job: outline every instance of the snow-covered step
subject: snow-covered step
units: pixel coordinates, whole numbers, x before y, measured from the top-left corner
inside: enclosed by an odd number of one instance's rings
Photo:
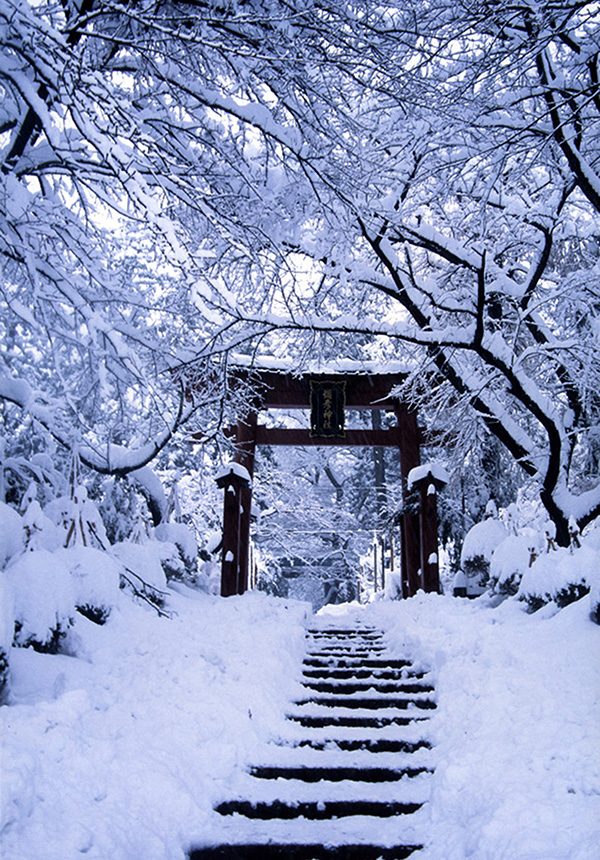
[[[223,819],[216,816],[213,827],[205,825],[189,855],[190,860],[230,860],[307,860],[394,860],[402,860],[421,848],[427,836],[428,818],[422,808],[409,815],[382,817],[365,815],[345,816],[338,819],[307,820],[301,817],[290,819],[249,819],[239,815],[228,816],[226,827],[227,842],[223,843]]]
[[[278,799],[272,802],[254,802],[246,800],[230,800],[218,805],[215,809],[222,815],[238,814],[253,819],[257,818],[265,820],[302,818],[310,820],[328,820],[345,816],[375,816],[379,818],[412,814],[422,807],[423,803],[382,800],[354,799],[350,800],[284,801]]]
[[[397,680],[422,679],[429,673],[419,670],[413,670],[408,668],[396,669],[375,668],[369,669],[368,668],[362,669],[357,666],[350,668],[334,668],[329,666],[318,668],[305,667],[303,673],[303,678],[311,678],[318,679],[322,678],[335,679],[356,679]]]
[[[364,627],[349,629],[351,628],[338,628],[332,627],[324,628],[315,627],[307,629],[307,635],[313,636],[347,637],[351,638],[362,637],[371,637],[382,638],[383,632],[375,628]]]
[[[385,641],[382,637],[371,636],[367,637],[356,636],[352,638],[348,637],[318,636],[307,636],[307,643],[308,647],[315,647],[325,649],[354,648],[364,649],[371,648],[386,648]]]
[[[328,727],[313,727],[307,728],[288,720],[283,727],[279,737],[270,748],[309,745],[314,742],[318,744],[326,743],[331,744],[341,741],[364,743],[366,741],[376,742],[383,741],[411,743],[415,744],[427,738],[427,732],[428,716],[426,712],[420,714],[421,719],[411,721],[406,725],[399,726],[393,725],[383,729],[365,731],[361,727],[351,726],[338,726],[333,729]]]
[[[415,776],[404,775],[395,780],[388,778],[381,782],[362,782],[352,779],[333,782],[326,780],[310,782],[300,779],[262,780],[246,775],[238,778],[222,805],[217,806],[217,811],[222,814],[240,811],[239,803],[254,805],[283,803],[287,805],[352,802],[374,802],[415,803],[422,804],[428,800],[430,791],[430,774],[415,772]],[[278,817],[274,811],[272,817]],[[231,802],[235,806],[228,806]]]
[[[433,691],[434,687],[430,684],[417,681],[405,681],[393,682],[376,679],[367,679],[355,681],[329,681],[311,680],[305,679],[301,685],[305,688],[320,693],[328,693],[344,695],[374,691],[385,694],[394,693],[428,693]]]
[[[351,654],[359,654],[366,657],[369,653],[381,653],[387,650],[386,646],[382,644],[375,644],[355,642],[347,643],[327,642],[329,643],[311,643],[311,647],[316,651],[308,651],[308,656],[315,656],[316,654],[329,655],[333,656]]]
[[[341,669],[345,668],[352,669],[377,668],[386,670],[407,668],[411,666],[410,661],[401,659],[389,659],[378,657],[345,657],[325,656],[316,654],[316,656],[306,656],[303,662],[303,666],[308,667]]]
[[[287,716],[288,720],[294,721],[305,727],[352,727],[376,729],[392,726],[405,726],[416,720],[425,720],[428,718],[412,711],[405,716],[397,716],[395,711],[391,714],[379,714],[375,716],[368,716],[364,714],[346,713],[342,714],[321,712],[321,714],[296,714],[292,713]]]
[[[352,646],[358,644],[363,646],[380,645],[385,641],[381,634],[373,634],[357,635],[353,637],[348,636],[342,637],[329,634],[313,634],[308,635],[308,643],[322,645],[326,647],[331,644],[345,645]]]
[[[308,641],[309,648],[318,648],[324,650],[346,648],[354,648],[362,650],[377,648],[386,648],[383,638],[367,637],[361,637],[342,639],[331,637],[325,637],[311,636]]]
[[[292,844],[258,843],[257,842],[233,845],[217,845],[194,850],[189,855],[190,860],[404,860],[423,847],[420,845],[407,845],[390,848],[378,845],[345,844],[336,846],[320,844]]]
[[[420,697],[416,693],[410,696],[390,695],[372,693],[368,695],[363,694],[343,695],[317,695],[309,699],[298,700],[294,703],[299,707],[310,707],[344,709],[374,710],[385,709],[405,710],[413,708],[428,710],[432,710],[437,707],[436,702],[430,698]]]
[[[342,751],[363,751],[370,755],[375,754],[382,755],[389,753],[396,755],[400,753],[413,753],[420,749],[431,749],[431,743],[427,740],[423,739],[413,742],[403,740],[362,738],[358,739],[329,738],[324,740],[305,739],[297,743],[297,747],[307,747],[316,751],[326,751],[334,746]]]
[[[312,746],[308,746],[306,741],[295,746],[282,746],[270,745],[253,765],[262,768],[301,767],[306,768],[333,768],[338,767],[368,768],[379,767],[397,770],[416,767],[433,768],[434,754],[425,741],[421,746],[399,742],[386,742],[394,745],[393,749],[380,747],[378,755],[374,756],[372,751],[357,744],[378,743],[374,741],[360,741],[347,741],[344,748],[344,740],[334,745],[330,741]]]
[[[345,845],[350,844],[368,845],[373,843],[390,848],[400,845],[422,843],[426,836],[430,821],[426,808],[422,807],[410,815],[380,818],[370,815],[344,816],[338,819],[322,819],[307,821],[300,817],[289,819],[253,820],[241,815],[231,815],[225,820],[216,814],[202,824],[202,835],[204,844],[213,845],[226,834],[226,844],[239,844],[247,841],[261,843],[273,842],[290,846],[297,844]]]
[[[407,778],[411,779],[424,773],[432,772],[424,765],[419,766],[415,763],[411,766],[386,767],[382,765],[376,766],[349,764],[323,765],[319,766],[309,765],[299,766],[287,765],[262,765],[253,767],[250,771],[250,776],[256,779],[275,780],[297,780],[310,783],[323,782],[359,781],[365,783],[372,783],[395,782]]]

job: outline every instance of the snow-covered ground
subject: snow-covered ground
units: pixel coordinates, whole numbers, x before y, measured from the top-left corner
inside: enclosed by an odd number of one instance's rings
[[[264,756],[264,744],[286,731],[283,720],[287,704],[297,695],[309,606],[252,593],[224,600],[181,588],[169,594],[173,619],[162,618],[124,598],[102,628],[80,618],[71,646],[77,657],[40,655],[28,649],[12,649],[12,705],[2,708],[2,820],[0,855],[7,860],[75,860],[83,855],[98,860],[183,860],[186,846],[220,826],[212,805],[228,796],[244,768]],[[357,617],[386,631],[389,648],[432,669],[439,706],[427,729],[435,744],[431,802],[425,807],[429,844],[419,857],[427,860],[598,860],[600,840],[600,670],[600,628],[589,620],[588,598],[557,612],[547,607],[531,617],[512,599],[494,609],[482,598],[473,602],[434,595],[420,595],[408,601],[333,608],[328,612]]]

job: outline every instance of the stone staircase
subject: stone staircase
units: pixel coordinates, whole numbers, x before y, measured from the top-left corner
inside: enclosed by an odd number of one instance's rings
[[[426,737],[426,722],[436,705],[427,675],[412,668],[410,662],[389,657],[381,631],[365,626],[337,626],[331,620],[308,631],[308,651],[304,660],[302,685],[304,692],[287,714],[285,736],[267,748],[264,759],[242,776],[237,796],[219,804],[215,809],[223,818],[223,834],[219,843],[191,848],[188,860],[342,860],[401,860],[420,850],[427,827],[425,806],[429,795],[429,781],[433,768],[431,746]]]

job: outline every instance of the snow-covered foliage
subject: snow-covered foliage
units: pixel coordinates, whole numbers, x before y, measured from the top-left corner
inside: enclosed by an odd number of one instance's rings
[[[150,590],[159,596],[165,592],[167,584],[166,576],[161,563],[161,543],[148,541],[143,543],[124,541],[116,544],[112,547],[112,551],[125,567],[125,576],[133,580],[131,584],[136,587],[143,584],[149,586]]]
[[[13,600],[15,628],[15,643],[22,647],[32,646],[36,649],[51,652],[58,651],[75,614],[76,601],[74,583],[65,560],[57,553],[42,549],[23,552],[11,562],[4,572]]]
[[[117,478],[111,477],[99,483],[98,489],[99,503],[99,511],[106,529],[107,540],[110,544],[117,543],[128,538],[130,534],[139,510],[139,499],[132,484],[124,478]]]
[[[168,523],[162,523],[154,529],[154,535],[158,541],[170,543],[176,546],[185,570],[190,573],[193,573],[197,564],[198,550],[197,541],[189,527],[182,523],[170,522]]]
[[[24,545],[24,537],[22,520],[16,510],[0,501],[0,569],[3,568],[10,559],[23,549]]]
[[[14,611],[12,594],[9,583],[0,570],[0,705],[4,704],[8,691],[10,679],[9,654],[13,640],[14,632]]]
[[[506,529],[500,521],[492,516],[474,525],[465,536],[461,552],[461,568],[466,578],[469,593],[481,593],[488,583],[490,572],[490,565],[494,551],[508,536]]]
[[[517,593],[523,576],[540,552],[541,538],[533,528],[517,534],[510,534],[506,537],[495,547],[491,558],[489,576],[489,586],[491,590],[500,595],[513,595]]]
[[[596,577],[591,581],[590,592],[590,617],[596,624],[600,625],[600,577]]]
[[[112,610],[118,603],[120,596],[120,579],[122,568],[118,561],[109,554],[91,546],[75,545],[54,554],[68,568],[71,578],[75,606],[78,611],[97,623],[104,623]]]
[[[98,507],[88,496],[86,487],[80,484],[73,489],[73,497],[61,496],[50,501],[43,512],[36,498],[37,489],[33,484],[28,487],[21,504],[22,515],[8,505],[0,504],[0,551],[3,571],[0,575],[5,593],[3,628],[8,644],[55,652],[64,647],[66,634],[78,612],[98,624],[103,624],[121,599],[121,588],[126,585],[131,593],[159,608],[163,601],[166,581],[161,562],[171,561],[172,567],[193,583],[196,566],[195,539],[183,524],[173,524],[163,533],[179,542],[167,543],[149,539],[142,514],[136,507],[138,528],[145,532],[138,543],[121,542],[112,550]],[[125,510],[123,515],[126,521],[129,512]]]
[[[597,590],[597,581],[600,576],[600,551],[584,546],[574,550],[560,548],[540,556],[523,576],[518,595],[533,611],[550,602],[562,607],[580,599],[589,593],[593,583]]]
[[[146,466],[129,473],[127,480],[141,491],[147,502],[148,506],[154,525],[159,525],[167,518],[168,503],[161,480],[151,467]]]
[[[34,498],[25,499],[26,504],[21,523],[24,534],[23,539],[26,548],[32,550],[43,549],[53,551],[62,545],[62,532],[43,511],[38,501]]]

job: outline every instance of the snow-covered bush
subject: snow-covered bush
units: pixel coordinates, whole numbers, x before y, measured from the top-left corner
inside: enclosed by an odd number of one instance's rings
[[[135,543],[131,541],[123,541],[114,545],[112,549],[114,553],[123,564],[125,569],[122,575],[125,582],[134,590],[156,605],[160,606],[164,604],[164,596],[167,586],[167,580],[161,562],[161,547],[159,542],[153,541],[148,541],[144,543]]]
[[[86,486],[79,485],[74,490],[71,509],[67,526],[67,533],[65,541],[65,546],[95,546],[107,550],[108,542],[105,526],[97,507],[89,497]]]
[[[22,519],[15,509],[0,501],[0,568],[4,567],[8,561],[22,550],[24,545],[23,541],[24,535],[22,525]]]
[[[52,653],[57,653],[75,614],[75,591],[68,567],[59,553],[53,553],[43,549],[27,551],[12,561],[6,569],[5,574],[14,602],[15,637],[13,642],[20,647],[30,646],[37,650]]]
[[[280,566],[274,558],[263,559],[258,569],[257,582],[256,589],[274,597],[286,597],[288,593],[288,584],[285,578],[282,574]]]
[[[590,617],[595,623],[600,624],[600,571],[597,569],[589,576],[590,582]],[[596,525],[586,536],[582,538],[582,545],[590,549],[598,552],[598,557],[600,561],[600,525]]]
[[[4,702],[8,691],[9,681],[9,655],[14,633],[14,612],[12,595],[9,584],[7,580],[1,572],[0,574],[0,705]]]
[[[177,545],[171,542],[162,540],[156,540],[156,550],[159,554],[160,560],[167,582],[174,581],[189,582],[193,582],[193,576],[188,575],[185,564],[181,556],[180,551]]]
[[[44,513],[54,524],[60,531],[62,540],[60,541],[63,547],[66,543],[67,537],[70,527],[75,515],[73,500],[68,496],[60,496],[50,501],[44,508]]]
[[[80,613],[95,622],[101,624],[105,622],[119,598],[121,565],[107,553],[93,547],[73,546],[55,553],[63,561],[71,575],[75,607]]]
[[[547,603],[554,602],[561,608],[589,594],[592,585],[599,577],[600,552],[588,546],[574,549],[559,548],[538,558],[524,575],[518,593],[519,599],[525,601],[530,611],[535,611]]]
[[[112,544],[120,542],[128,538],[138,511],[138,498],[134,488],[125,478],[109,478],[94,488],[96,493],[101,500],[99,504],[99,511],[106,529],[108,543]]]
[[[465,575],[467,594],[474,595],[483,593],[488,583],[492,554],[496,548],[508,535],[505,527],[495,516],[495,507],[488,506],[486,513],[487,518],[482,522],[476,524],[468,531],[463,543],[461,554],[461,568]]]
[[[510,534],[496,547],[492,554],[489,575],[489,588],[497,594],[505,596],[515,595],[518,591],[523,576],[538,555],[541,549],[541,542],[539,534],[530,528],[519,534]]]
[[[23,540],[26,547],[31,550],[47,550],[51,552],[62,546],[63,537],[62,532],[43,511],[37,499],[28,493],[22,506],[24,512],[21,523],[24,534]]]
[[[600,625],[600,576],[598,576],[593,579],[590,589],[590,617],[595,623]]]
[[[161,559],[167,580],[175,579],[185,581],[195,582],[198,569],[197,561],[198,555],[198,548],[196,539],[191,530],[183,523],[170,522],[159,524],[154,530],[154,537],[163,544]]]
[[[215,561],[208,560],[199,562],[199,571],[196,577],[195,584],[197,588],[209,594],[216,595],[220,595],[221,583],[221,565]]]

